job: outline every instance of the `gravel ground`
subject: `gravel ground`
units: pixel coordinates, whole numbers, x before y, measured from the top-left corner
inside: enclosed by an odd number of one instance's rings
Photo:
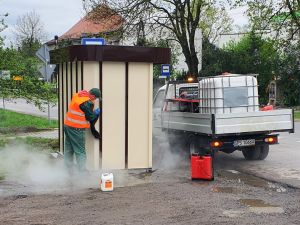
[[[231,169],[229,165],[222,166],[222,160],[216,160],[214,181],[190,181],[189,162],[186,157],[177,156],[165,150],[167,146],[154,146],[154,172],[136,171],[114,172],[116,188],[113,192],[100,192],[99,187],[99,174],[70,180],[67,186],[60,187],[59,181],[53,185],[57,188],[43,186],[33,187],[29,184],[20,184],[6,180],[0,181],[0,224],[7,225],[68,225],[131,224],[173,224],[249,224],[300,224],[300,190],[291,188],[281,184],[275,183]],[[87,185],[92,177],[93,185]]]
[[[188,166],[178,168],[176,173],[170,170],[158,170],[151,174],[142,173],[130,174],[144,183],[138,185],[115,188],[114,192],[104,193],[97,188],[83,189],[72,189],[62,192],[56,191],[49,194],[16,194],[8,196],[0,197],[0,224],[6,225],[15,224],[29,225],[46,224],[164,224],[300,224],[300,214],[299,210],[300,190],[288,188],[275,183],[271,183],[261,179],[235,171],[217,170],[215,181],[191,181],[188,177]]]

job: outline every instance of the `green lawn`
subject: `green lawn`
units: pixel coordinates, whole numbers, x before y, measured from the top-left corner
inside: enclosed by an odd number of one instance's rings
[[[300,111],[295,111],[294,114],[294,116],[296,120],[300,120]]]
[[[21,137],[11,138],[4,137],[0,138],[0,151],[4,149],[6,146],[18,144],[30,146],[30,149],[34,151],[39,151],[52,152],[59,151],[59,140],[57,139],[44,138],[36,137]]]
[[[0,109],[0,134],[4,134],[13,133],[23,132],[38,131],[38,130],[56,128],[58,127],[58,122],[59,121],[55,120],[48,121],[48,119],[40,117],[28,115],[11,111],[9,110]]]

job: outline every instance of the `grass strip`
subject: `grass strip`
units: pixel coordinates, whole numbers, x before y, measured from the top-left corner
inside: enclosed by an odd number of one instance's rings
[[[57,128],[58,126],[58,121],[56,120],[49,120],[45,118],[19,113],[12,111],[8,110],[0,109],[0,134],[16,133],[25,132],[33,132],[46,129],[50,129]]]
[[[13,145],[24,145],[30,146],[30,149],[34,151],[49,152],[54,152],[59,151],[59,141],[58,139],[54,139],[37,137],[19,137],[15,138],[1,138],[0,141],[0,150],[5,148],[6,146]]]

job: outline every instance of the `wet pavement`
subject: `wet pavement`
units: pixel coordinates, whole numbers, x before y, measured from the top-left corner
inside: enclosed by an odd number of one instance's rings
[[[279,144],[270,146],[270,151],[268,156],[265,160],[259,161],[249,161],[245,160],[241,152],[237,151],[231,154],[226,154],[221,152],[216,155],[216,162],[215,164],[218,168],[238,170],[247,173],[253,174],[256,176],[262,177],[268,180],[274,181],[290,185],[291,186],[300,188],[300,131],[300,123],[296,121],[295,126],[295,134],[281,133],[279,137]]]

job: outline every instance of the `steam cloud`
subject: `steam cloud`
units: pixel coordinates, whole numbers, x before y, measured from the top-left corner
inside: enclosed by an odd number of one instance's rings
[[[7,146],[2,150],[0,150],[0,172],[5,174],[5,182],[12,185],[13,191],[18,191],[18,186],[22,187],[21,192],[32,193],[46,193],[56,191],[63,191],[72,189],[98,187],[99,175],[90,174],[89,176],[82,177],[74,176],[70,176],[64,165],[63,160],[55,159],[49,154],[44,152],[30,149],[30,146],[18,142]],[[0,186],[3,192],[8,191]]]

